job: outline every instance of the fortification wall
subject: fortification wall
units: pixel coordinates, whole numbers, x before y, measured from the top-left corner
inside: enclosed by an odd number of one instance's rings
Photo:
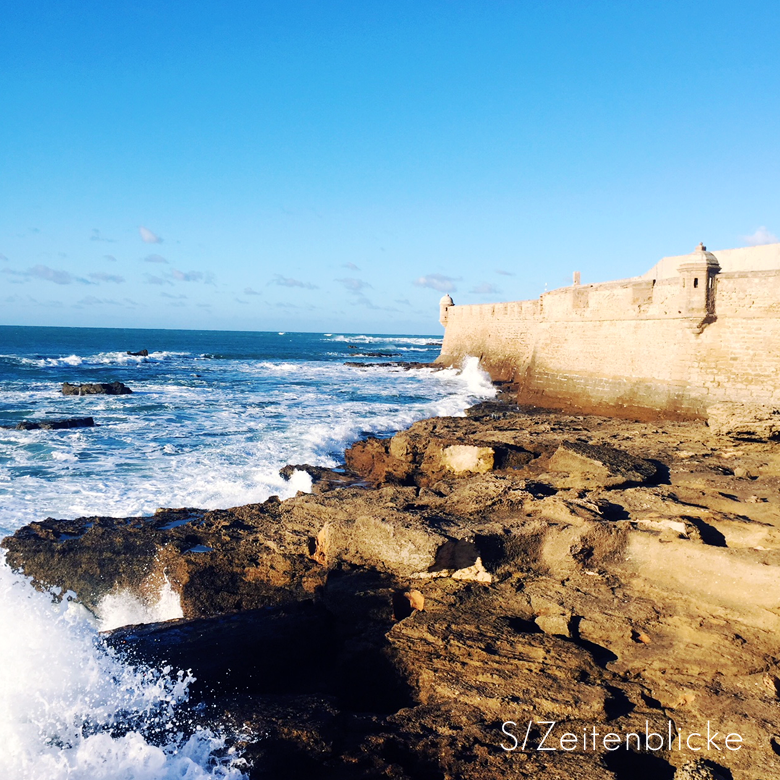
[[[700,267],[680,276],[653,280],[641,278],[595,285],[569,287],[547,293],[534,301],[445,307],[446,328],[440,361],[452,365],[467,355],[477,355],[494,379],[516,383],[520,400],[544,405],[640,415],[649,410],[673,416],[690,417],[703,416],[709,404],[729,400],[780,404],[780,270],[705,275]]]

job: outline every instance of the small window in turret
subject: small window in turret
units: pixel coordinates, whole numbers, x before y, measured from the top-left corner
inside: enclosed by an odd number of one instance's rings
[[[698,286],[698,278],[694,278],[694,285],[693,283],[694,288],[697,288]]]

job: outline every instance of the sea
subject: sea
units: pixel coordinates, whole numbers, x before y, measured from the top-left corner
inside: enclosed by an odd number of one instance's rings
[[[298,470],[286,481],[278,472],[285,464],[339,465],[347,446],[364,436],[387,436],[425,417],[463,414],[467,407],[496,393],[474,357],[458,368],[405,370],[393,361],[431,363],[440,353],[441,337],[363,334],[0,327],[0,427],[0,453],[0,537],[36,520],[101,515],[143,517],[162,507],[222,508],[263,501],[274,494],[283,499],[312,488],[308,474]],[[9,568],[0,554],[0,777],[16,780],[191,780],[246,777],[243,759],[232,746],[232,735],[186,724],[175,712],[188,699],[191,677],[186,670],[133,666],[104,646],[99,632],[127,624],[172,619],[182,616],[177,594],[164,586],[156,603],[141,603],[126,593],[107,596],[93,615],[78,604],[77,594],[35,590],[27,579]],[[123,382],[134,391],[128,395],[64,396],[61,383]],[[19,422],[93,416],[96,427],[59,430],[14,430]],[[344,363],[379,364],[364,368]]]

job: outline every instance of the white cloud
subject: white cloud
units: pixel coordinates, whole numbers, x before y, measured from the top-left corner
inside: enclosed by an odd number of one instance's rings
[[[751,235],[747,236],[743,236],[743,240],[750,246],[755,246],[776,243],[780,240],[777,236],[769,231],[765,226],[761,226]]]
[[[204,273],[197,271],[183,272],[173,268],[171,274],[173,278],[179,281],[193,282],[194,281],[201,281],[204,277]]]
[[[92,232],[90,239],[92,241],[115,243],[115,240],[103,236],[100,230],[95,228]]]
[[[173,282],[168,279],[161,277],[156,276],[149,274],[145,274],[147,284],[160,285],[173,285]]]
[[[496,269],[495,272],[496,273],[500,275],[507,276],[514,276],[516,275],[512,272],[507,271],[502,269]]]
[[[361,270],[360,269],[357,265],[351,262],[347,262],[342,265],[342,267],[352,270],[357,271]]]
[[[167,259],[163,257],[158,254],[151,254],[144,258],[145,262],[157,264],[168,264]]]
[[[64,285],[71,284],[74,280],[73,276],[68,272],[51,268],[45,265],[38,264],[27,271],[30,276],[50,281],[57,284]]]
[[[370,288],[373,286],[362,280],[354,278],[341,278],[335,280],[343,285],[348,291],[356,293],[366,288]]]
[[[117,275],[113,274],[109,274],[102,272],[95,272],[88,275],[90,279],[99,282],[111,282],[119,284],[125,281],[124,277]]]
[[[440,274],[428,274],[430,275],[420,277],[413,282],[415,286],[428,288],[443,292],[452,292],[457,290],[455,283],[459,278],[453,278]]]
[[[139,226],[138,229],[142,240],[146,243],[155,244],[162,243],[163,239],[150,230],[143,226]]]
[[[270,283],[280,286],[289,287],[297,287],[307,289],[318,289],[318,287],[312,283],[306,282],[291,278],[287,278],[278,274],[276,274]]]
[[[247,286],[244,290],[244,294],[250,296],[260,296],[261,294],[262,293],[256,291],[252,288]]]
[[[490,295],[497,294],[501,291],[494,285],[490,283],[481,283],[470,290],[471,293],[481,295]]]

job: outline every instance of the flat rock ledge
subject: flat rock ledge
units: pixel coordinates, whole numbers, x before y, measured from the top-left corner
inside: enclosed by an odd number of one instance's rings
[[[424,420],[388,439],[368,439],[350,447],[342,470],[297,465],[312,476],[316,492],[221,510],[159,509],[152,517],[48,519],[23,527],[2,542],[9,563],[32,577],[37,586],[73,590],[86,608],[100,613],[102,597],[122,590],[153,603],[167,580],[180,596],[184,619],[117,629],[104,640],[127,658],[192,670],[196,677],[187,721],[226,728],[248,761],[250,778],[319,778],[423,780],[518,778],[652,780],[764,780],[777,775],[780,734],[780,448],[775,440],[736,439],[702,422],[639,422],[553,413],[491,402],[474,408],[467,417]],[[608,749],[600,739],[583,749],[582,734],[672,734],[658,749]],[[691,734],[706,733],[708,721],[721,749],[698,752],[675,748]],[[553,752],[536,750],[550,721],[555,721]],[[726,750],[722,739],[731,732],[742,736],[741,750]],[[561,748],[563,734],[581,735],[574,751]]]

